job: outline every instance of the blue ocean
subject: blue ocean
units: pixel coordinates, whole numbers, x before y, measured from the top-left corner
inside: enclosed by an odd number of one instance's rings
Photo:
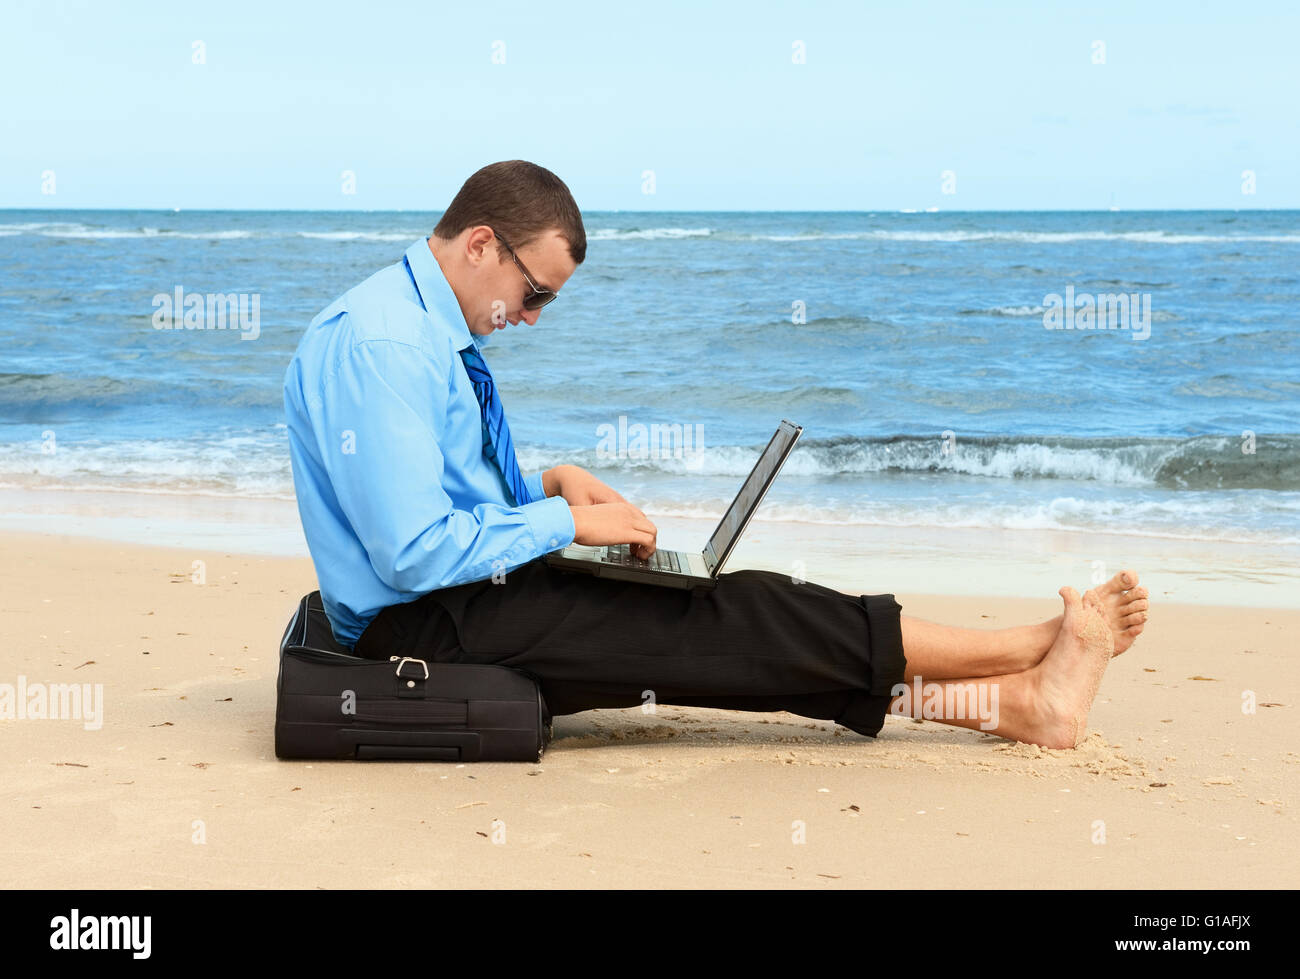
[[[1218,541],[1298,543],[1300,534],[1300,211],[993,213],[588,213],[588,256],[534,327],[522,324],[494,334],[486,346],[525,471],[570,461],[589,468],[651,514],[717,518],[782,417],[804,426],[804,434],[758,517],[823,524],[1078,530]],[[438,214],[405,212],[7,211],[0,221],[0,486],[293,499],[281,396],[283,372],[306,325],[328,303],[430,233]],[[162,296],[244,296],[220,327],[161,329]]]

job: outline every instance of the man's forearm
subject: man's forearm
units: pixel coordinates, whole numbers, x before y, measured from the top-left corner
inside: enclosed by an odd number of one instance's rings
[[[543,473],[542,482],[544,492],[547,497],[553,497],[560,494],[560,480],[559,476],[560,470],[567,468],[567,464],[562,464],[547,470]]]

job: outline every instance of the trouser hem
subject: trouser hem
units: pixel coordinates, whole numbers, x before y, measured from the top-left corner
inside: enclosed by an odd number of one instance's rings
[[[871,669],[870,685],[867,690],[852,697],[845,709],[834,721],[839,724],[865,736],[875,737],[883,726],[895,686],[904,682],[906,663],[901,634],[901,607],[892,594],[860,596],[860,601],[867,615],[868,647],[870,651]]]

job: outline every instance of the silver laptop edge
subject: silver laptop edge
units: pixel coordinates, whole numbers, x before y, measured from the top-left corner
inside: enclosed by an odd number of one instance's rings
[[[780,471],[802,432],[802,427],[783,418],[701,552],[678,552],[686,561],[681,571],[674,571],[650,567],[620,565],[603,559],[607,546],[573,544],[547,555],[547,562],[553,566],[627,580],[641,580],[680,587],[712,586]],[[739,510],[751,481],[765,468],[764,464],[774,450],[778,453],[750,505]],[[727,530],[729,521],[734,529]]]
[[[802,427],[783,419],[729,507],[724,513],[717,527],[703,550],[702,556],[709,574],[715,578],[741,537],[749,522],[761,504],[769,488],[776,478],[802,432]],[[749,482],[760,469],[764,460],[782,435],[788,435],[789,441],[779,450],[780,454],[768,477],[762,486],[753,504],[744,514],[734,532],[726,542],[721,555],[717,555],[715,546],[728,518],[739,503]]]

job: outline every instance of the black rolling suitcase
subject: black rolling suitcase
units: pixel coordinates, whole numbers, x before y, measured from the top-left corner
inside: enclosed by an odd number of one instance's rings
[[[275,723],[275,753],[280,759],[397,759],[454,761],[539,761],[552,736],[551,719],[535,676],[514,668],[490,665],[434,663],[408,657],[379,661],[357,657],[335,643],[318,590],[303,597],[281,640]]]

